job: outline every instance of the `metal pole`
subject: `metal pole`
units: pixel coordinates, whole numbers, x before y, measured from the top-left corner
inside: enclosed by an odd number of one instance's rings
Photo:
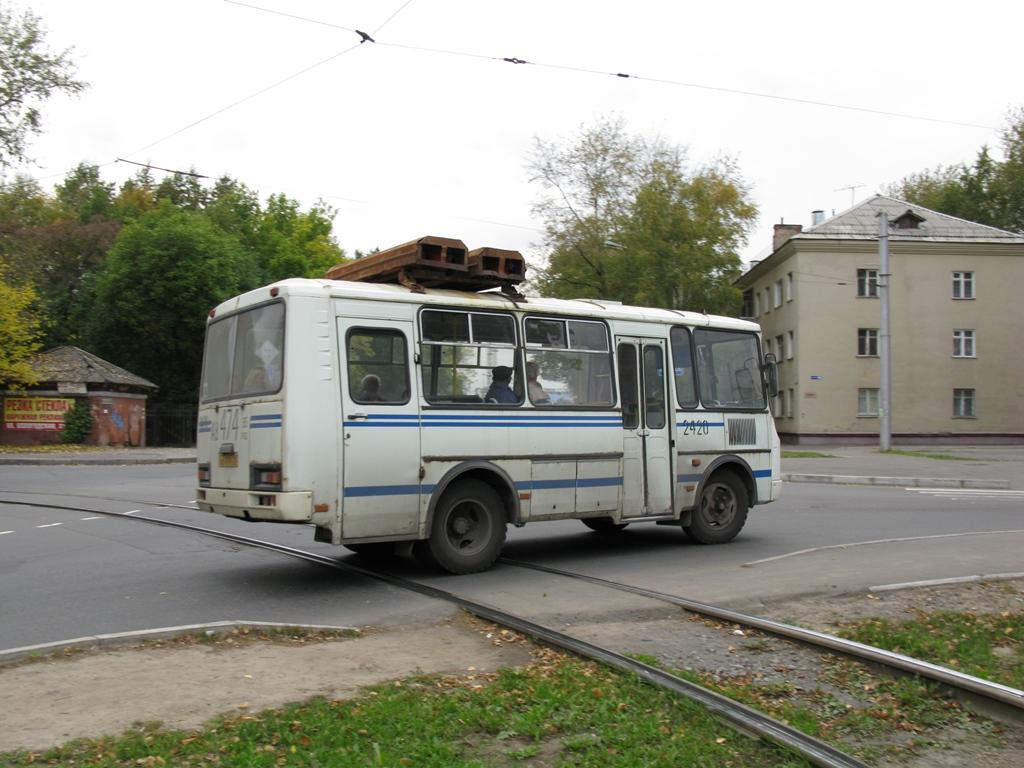
[[[881,323],[879,339],[880,367],[880,451],[888,451],[891,447],[891,358],[890,335],[890,308],[889,227],[887,213],[883,212],[878,213],[879,225],[879,245],[880,269],[877,282],[881,307]]]

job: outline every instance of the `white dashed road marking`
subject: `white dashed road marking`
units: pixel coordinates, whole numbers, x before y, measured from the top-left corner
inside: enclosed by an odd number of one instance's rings
[[[102,516],[94,516],[92,517],[86,517],[80,519],[83,521],[102,519]]]
[[[59,523],[54,523],[41,525],[37,525],[36,528],[46,528],[58,526],[62,525],[64,523],[57,522]]]
[[[0,531],[0,535],[2,535],[14,533],[14,531],[10,530],[6,530],[8,531]]]

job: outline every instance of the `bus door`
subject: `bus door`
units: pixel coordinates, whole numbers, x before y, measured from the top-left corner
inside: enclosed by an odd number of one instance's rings
[[[346,539],[414,534],[418,526],[420,503],[420,435],[417,399],[413,390],[413,322],[355,318],[338,318],[341,369],[342,409],[342,537]]]
[[[673,514],[672,428],[668,416],[666,389],[666,342],[660,339],[617,337],[618,372],[623,421],[623,518]]]

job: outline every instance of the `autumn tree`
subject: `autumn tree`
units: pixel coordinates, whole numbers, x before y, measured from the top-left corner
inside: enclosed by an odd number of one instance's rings
[[[566,298],[579,297],[602,298],[649,306],[731,313],[738,309],[741,295],[731,284],[742,266],[738,255],[757,212],[734,165],[726,159],[691,169],[683,147],[628,134],[622,119],[605,119],[579,132],[569,143],[537,140],[529,165],[531,180],[539,182],[545,192],[533,208],[544,221],[548,263],[535,282],[542,294]]]
[[[0,4],[0,168],[26,161],[27,143],[30,136],[42,132],[41,104],[54,94],[60,92],[76,94],[87,86],[74,78],[74,66],[70,58],[70,49],[56,54],[46,47],[45,32],[38,17],[29,10],[18,16],[4,4]]]
[[[943,166],[913,174],[890,186],[887,191],[892,196],[960,218],[1016,232],[1024,232],[1024,108],[1018,108],[1010,113],[1001,135],[1002,158],[996,158],[988,146],[981,146],[973,162]]]
[[[0,388],[16,389],[35,383],[36,379],[29,361],[39,349],[39,337],[38,316],[34,308],[35,294],[31,284],[16,284],[6,264],[0,257]]]

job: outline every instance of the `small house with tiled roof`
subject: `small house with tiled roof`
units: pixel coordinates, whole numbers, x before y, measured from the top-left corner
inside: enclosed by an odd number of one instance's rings
[[[761,323],[765,346],[779,361],[781,393],[773,406],[779,436],[788,443],[878,442],[880,429],[879,283],[889,279],[892,376],[891,403],[892,442],[905,444],[945,442],[1024,443],[1024,366],[1020,352],[1024,329],[1021,288],[1024,283],[1024,235],[960,219],[887,196],[877,194],[830,218],[814,211],[811,225],[776,223],[771,255],[751,267],[736,283],[744,293],[744,314]],[[887,216],[891,275],[880,274],[879,231],[881,213]]]
[[[146,398],[159,387],[153,383],[76,346],[60,346],[38,354],[30,363],[39,381],[22,392],[3,392],[3,421],[0,430],[0,444],[37,445],[59,442],[64,416],[80,398],[89,403],[93,419],[92,431],[86,443],[96,445],[141,446],[145,444]]]

